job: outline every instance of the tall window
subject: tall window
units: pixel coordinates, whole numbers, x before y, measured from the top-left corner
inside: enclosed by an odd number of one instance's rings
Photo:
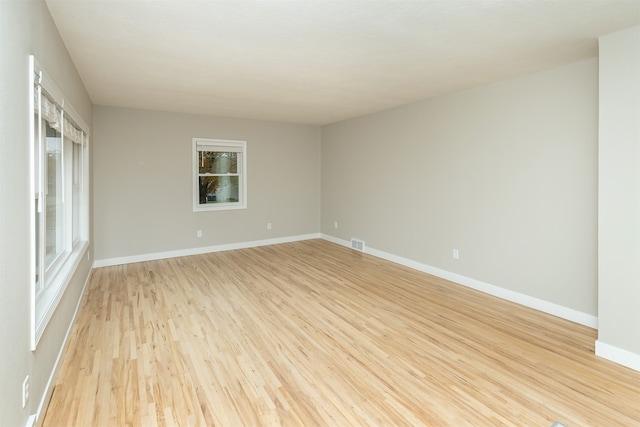
[[[246,188],[246,141],[193,138],[193,161],[194,165],[193,192],[193,201],[194,211],[200,211],[230,209],[242,209],[247,207]]]
[[[31,257],[32,272],[32,348],[35,349],[36,345],[88,246],[88,200],[86,168],[88,161],[88,128],[65,100],[61,93],[31,56],[30,61],[30,73],[32,80],[31,100],[33,115],[33,124],[30,131],[32,160],[31,165],[31,188],[34,200],[31,211],[32,227]]]

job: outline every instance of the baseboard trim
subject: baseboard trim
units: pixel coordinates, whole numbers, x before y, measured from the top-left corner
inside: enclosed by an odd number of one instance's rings
[[[34,427],[36,419],[36,414],[31,414],[33,415],[30,415],[26,422],[25,427]]]
[[[44,415],[49,405],[54,389],[65,350],[78,313],[91,276],[90,271],[85,280],[72,317],[67,330],[50,375],[36,413],[31,415],[27,424],[28,427],[41,427],[44,419]]]
[[[595,341],[595,355],[637,371],[640,371],[640,355],[603,342],[599,339]]]
[[[482,292],[513,302],[580,324],[597,329],[597,317],[592,315],[524,294],[513,291],[458,274],[441,269],[409,259],[392,254],[369,247],[365,247],[365,253],[420,271],[445,279]],[[322,234],[322,238],[328,241],[347,247],[351,247],[350,241],[343,240],[330,235]]]
[[[465,276],[372,248],[366,246],[365,253],[463,285],[476,290],[550,314],[580,324],[597,329],[598,323],[597,317],[592,315],[524,294],[513,291]],[[350,241],[345,240],[321,233],[310,234],[235,243],[146,254],[106,259],[95,260],[93,266],[95,268],[178,257],[262,246],[320,238],[347,247],[351,246]]]
[[[137,255],[123,257],[95,260],[93,266],[95,268],[157,260],[186,256],[199,255],[209,253],[263,246],[321,238],[321,233],[316,233],[312,234],[300,235],[253,241],[194,248],[162,252]]]

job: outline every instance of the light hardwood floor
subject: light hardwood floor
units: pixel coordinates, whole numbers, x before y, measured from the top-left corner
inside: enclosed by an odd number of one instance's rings
[[[640,373],[594,356],[594,330],[459,286],[322,240],[313,240],[286,244],[96,269],[92,275],[65,354],[62,367],[44,422],[44,426],[403,426],[550,426],[556,419],[569,426],[640,426]]]

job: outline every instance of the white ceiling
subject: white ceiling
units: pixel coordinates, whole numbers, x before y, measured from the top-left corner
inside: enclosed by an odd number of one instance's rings
[[[597,56],[597,36],[640,24],[640,0],[224,0],[45,0],[94,104],[210,115],[315,124],[326,124],[442,94]]]

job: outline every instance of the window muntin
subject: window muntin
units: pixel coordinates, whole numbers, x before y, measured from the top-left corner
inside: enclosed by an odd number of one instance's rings
[[[246,141],[193,138],[194,171],[194,211],[198,211],[246,208]]]

